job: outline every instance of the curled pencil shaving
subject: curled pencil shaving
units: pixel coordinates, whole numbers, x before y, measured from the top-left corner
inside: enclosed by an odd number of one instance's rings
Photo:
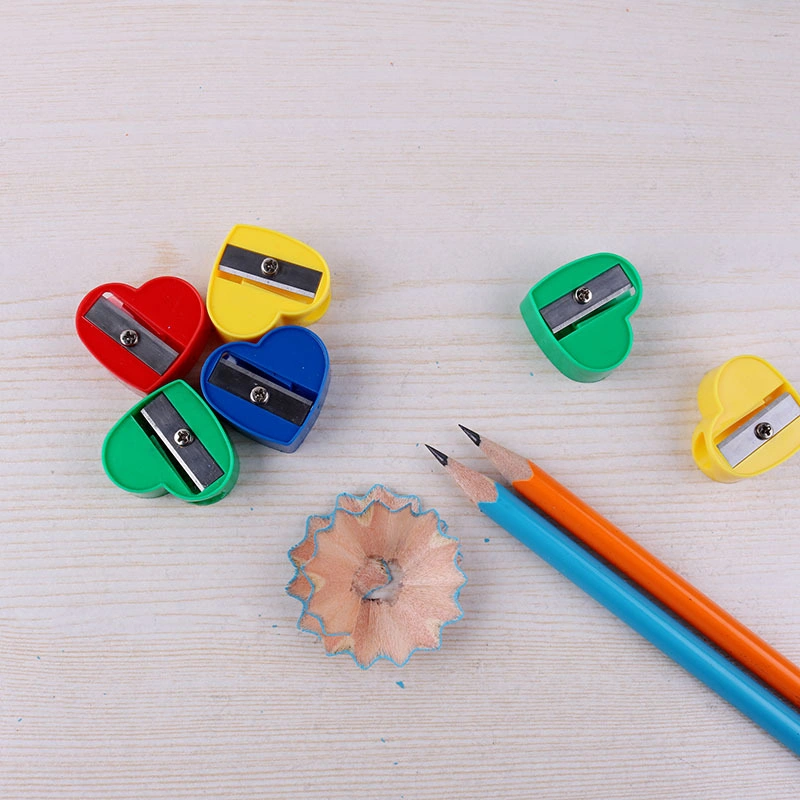
[[[296,572],[286,591],[304,604],[297,627],[321,637],[328,654],[348,652],[363,669],[382,657],[402,666],[416,649],[439,649],[441,642],[441,628],[463,616],[457,597],[467,579],[459,566],[458,540],[446,534],[446,525],[434,510],[422,511],[420,498],[395,494],[383,486],[375,486],[365,495],[340,494],[332,514],[308,517],[305,538],[288,552]]]

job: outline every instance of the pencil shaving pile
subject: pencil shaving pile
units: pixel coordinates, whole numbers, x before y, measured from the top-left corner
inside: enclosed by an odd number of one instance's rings
[[[419,497],[395,494],[379,484],[363,496],[341,493],[331,514],[308,517],[305,538],[288,552],[296,572],[286,591],[304,604],[297,628],[320,636],[328,654],[349,653],[360,667],[367,668],[382,657],[401,667],[415,650],[437,650],[441,644],[441,628],[463,616],[457,597],[467,578],[459,567],[460,557],[457,539],[446,534],[446,525],[435,510],[422,511]]]

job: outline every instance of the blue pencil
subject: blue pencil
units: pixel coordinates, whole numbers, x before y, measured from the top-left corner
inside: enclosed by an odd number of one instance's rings
[[[796,754],[800,756],[800,713],[773,694],[739,666],[731,661],[606,565],[509,490],[429,446],[433,454],[481,511],[654,645]]]

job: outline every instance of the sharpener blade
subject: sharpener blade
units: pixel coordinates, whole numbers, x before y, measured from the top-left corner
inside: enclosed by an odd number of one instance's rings
[[[225,249],[220,260],[219,271],[235,275],[292,293],[314,299],[322,277],[322,272],[314,269],[228,244]],[[269,266],[265,267],[267,261]]]
[[[595,312],[621,295],[635,292],[634,287],[621,266],[617,264],[584,284],[540,309],[540,313],[551,330],[555,334]],[[582,302],[578,299],[580,295],[590,298]]]
[[[167,371],[179,354],[120,307],[101,295],[83,317],[87,320],[159,375],[163,375]],[[135,332],[135,343],[128,345],[122,343],[122,334],[129,331]]]
[[[192,432],[184,420],[167,397],[162,392],[140,410],[140,414],[173,458],[186,478],[201,492],[223,476],[223,471],[196,436]],[[192,440],[182,446],[176,443],[176,435],[180,432],[188,433]]]
[[[790,393],[783,393],[753,417],[717,445],[719,450],[731,467],[735,467],[773,438],[781,431],[800,416],[800,407]]]
[[[251,366],[239,363],[236,358],[228,353],[224,353],[215,366],[209,378],[209,383],[253,404],[257,407],[262,408],[291,423],[298,426],[303,424],[313,405],[313,401],[290,390],[271,379],[254,371]],[[266,399],[260,402],[254,399],[254,395],[262,396],[266,392]]]

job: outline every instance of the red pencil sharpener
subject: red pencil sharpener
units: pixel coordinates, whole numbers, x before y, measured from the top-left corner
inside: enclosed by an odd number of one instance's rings
[[[187,373],[202,353],[210,330],[210,323],[203,299],[192,285],[177,277],[163,276],[151,280],[137,288],[121,283],[110,283],[96,287],[83,298],[76,312],[76,328],[79,338],[96,359],[124,383],[137,392],[148,394]]]

